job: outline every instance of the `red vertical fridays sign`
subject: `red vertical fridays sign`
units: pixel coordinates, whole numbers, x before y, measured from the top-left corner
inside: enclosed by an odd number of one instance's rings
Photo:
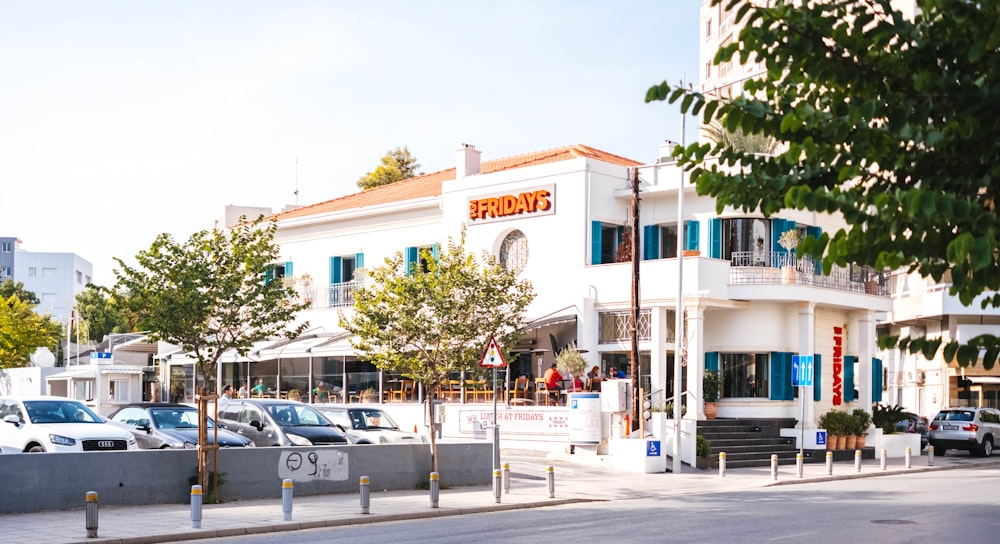
[[[843,396],[843,350],[842,346],[843,340],[843,331],[842,327],[833,327],[833,338],[834,343],[833,350],[833,368],[832,391],[832,399],[833,405],[838,406],[842,404]]]

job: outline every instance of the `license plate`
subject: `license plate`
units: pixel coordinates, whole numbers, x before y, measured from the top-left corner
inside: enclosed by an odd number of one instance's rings
[[[956,425],[951,425],[947,424],[943,426],[944,430],[958,430],[960,426]]]

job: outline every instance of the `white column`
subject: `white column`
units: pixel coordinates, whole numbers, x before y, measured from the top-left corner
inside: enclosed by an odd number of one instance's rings
[[[815,355],[815,302],[800,303],[798,317],[799,338],[798,349],[800,355]],[[801,399],[804,404],[803,420],[799,426],[803,428],[815,428],[815,411],[814,392],[815,384],[811,387],[800,388],[805,398]],[[831,360],[825,364],[832,364]]]
[[[872,369],[871,360],[874,355],[876,338],[875,323],[873,312],[869,310],[852,312],[851,316],[852,320],[848,342],[849,353],[857,354],[859,364],[855,376],[855,380],[858,385],[858,397],[856,401],[859,407],[871,413],[872,409]]]
[[[702,383],[704,372],[704,315],[705,305],[703,296],[684,297],[687,322],[687,328],[685,340],[685,348],[687,364],[688,393],[686,403],[687,409],[684,418],[696,420],[703,418],[704,406]]]

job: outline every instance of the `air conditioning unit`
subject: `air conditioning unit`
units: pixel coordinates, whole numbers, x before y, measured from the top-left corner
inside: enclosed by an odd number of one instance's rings
[[[926,380],[926,372],[923,370],[918,370],[917,373],[917,382],[920,386],[921,385],[925,384]]]

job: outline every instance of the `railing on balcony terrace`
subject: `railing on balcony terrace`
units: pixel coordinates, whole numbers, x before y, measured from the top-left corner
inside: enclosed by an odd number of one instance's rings
[[[327,296],[326,298],[329,308],[335,308],[351,306],[354,302],[354,295],[363,285],[363,281],[351,281],[339,283],[331,284],[327,286]]]
[[[733,252],[730,265],[730,284],[792,284],[826,288],[849,292],[862,293],[886,297],[891,296],[887,270],[880,272],[868,266],[833,267],[829,275],[824,275],[818,262],[809,256],[798,258],[793,254],[784,252],[749,252]]]

